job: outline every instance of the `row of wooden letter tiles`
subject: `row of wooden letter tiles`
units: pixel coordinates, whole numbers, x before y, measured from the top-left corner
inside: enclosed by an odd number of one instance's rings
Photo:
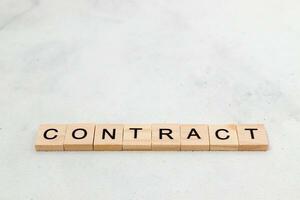
[[[210,151],[223,151],[264,151],[268,149],[268,141],[266,131],[263,124],[233,125],[199,125],[195,124],[191,125],[165,124],[124,125],[120,124],[44,124],[39,126],[35,147],[36,151],[116,151],[129,150],[136,151],[141,150],[148,151]]]

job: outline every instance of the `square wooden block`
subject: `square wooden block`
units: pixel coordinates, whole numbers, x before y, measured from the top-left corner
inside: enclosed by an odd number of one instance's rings
[[[96,125],[94,140],[94,150],[105,151],[122,151],[123,139],[123,130],[124,126],[119,124],[100,124]]]
[[[94,136],[95,124],[69,124],[71,125],[67,125],[67,131],[65,136],[64,145],[64,150],[69,151],[84,151],[93,150],[93,144]]]
[[[215,151],[237,151],[238,149],[238,139],[237,135],[236,126],[234,125],[211,125],[209,126],[210,146],[210,150]]]
[[[152,125],[152,150],[157,151],[179,151],[180,149],[180,126],[176,124],[156,124]]]
[[[63,146],[66,128],[66,125],[58,124],[43,124],[39,126],[35,146],[36,151],[62,151],[64,150]]]
[[[209,151],[209,138],[208,125],[182,125],[180,126],[181,142],[181,150],[184,151]]]
[[[134,151],[141,150],[151,150],[151,125],[126,125],[124,126],[123,141],[123,150],[136,150]]]
[[[267,134],[264,125],[260,124],[254,124],[250,125],[237,125],[237,129],[239,144],[239,150],[242,151],[266,151],[268,148],[268,143]]]

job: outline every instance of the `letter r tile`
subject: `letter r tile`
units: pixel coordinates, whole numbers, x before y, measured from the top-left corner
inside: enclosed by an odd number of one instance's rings
[[[152,126],[152,150],[157,151],[180,151],[180,126],[177,124],[155,124],[153,125]]]

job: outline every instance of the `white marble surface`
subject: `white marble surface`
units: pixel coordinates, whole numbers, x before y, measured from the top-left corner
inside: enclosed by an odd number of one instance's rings
[[[113,0],[50,0],[0,0],[0,137],[0,199],[56,199],[165,199],[245,199],[283,199],[296,200],[300,199],[300,50],[300,1],[258,0],[246,1],[230,0],[226,1],[210,0],[181,1]],[[268,129],[271,149],[266,153],[253,152],[91,152],[36,153],[33,149],[37,126],[45,122],[106,122],[129,123],[173,122],[186,123],[265,123]]]

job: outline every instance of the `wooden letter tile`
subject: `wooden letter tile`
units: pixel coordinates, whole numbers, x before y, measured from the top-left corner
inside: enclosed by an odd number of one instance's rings
[[[93,124],[71,124],[67,126],[67,131],[65,136],[64,145],[64,150],[69,151],[78,151],[93,150],[93,146],[94,134],[95,125]]]
[[[121,151],[122,149],[123,135],[123,125],[113,124],[99,124],[97,125],[96,125],[94,141],[94,150],[98,150],[114,151]]]
[[[176,124],[156,124],[152,125],[152,150],[159,151],[174,151],[172,150],[179,151],[180,149],[180,126]]]
[[[151,150],[151,125],[126,125],[124,126],[123,141],[123,150]]]
[[[66,125],[58,124],[44,124],[39,126],[36,142],[35,147],[36,151],[63,151],[63,145],[65,134],[66,129]]]
[[[209,149],[209,140],[208,125],[181,125],[180,130],[181,128],[181,150],[184,151],[194,151],[192,150],[199,151],[208,151]]]
[[[239,142],[239,150],[242,151],[266,151],[268,148],[268,141],[266,131],[263,124],[255,124],[253,125],[237,125],[238,138]]]
[[[217,150],[224,151],[237,151],[238,149],[238,139],[235,125],[211,125],[209,126],[210,146],[210,150],[215,151],[219,151]]]

